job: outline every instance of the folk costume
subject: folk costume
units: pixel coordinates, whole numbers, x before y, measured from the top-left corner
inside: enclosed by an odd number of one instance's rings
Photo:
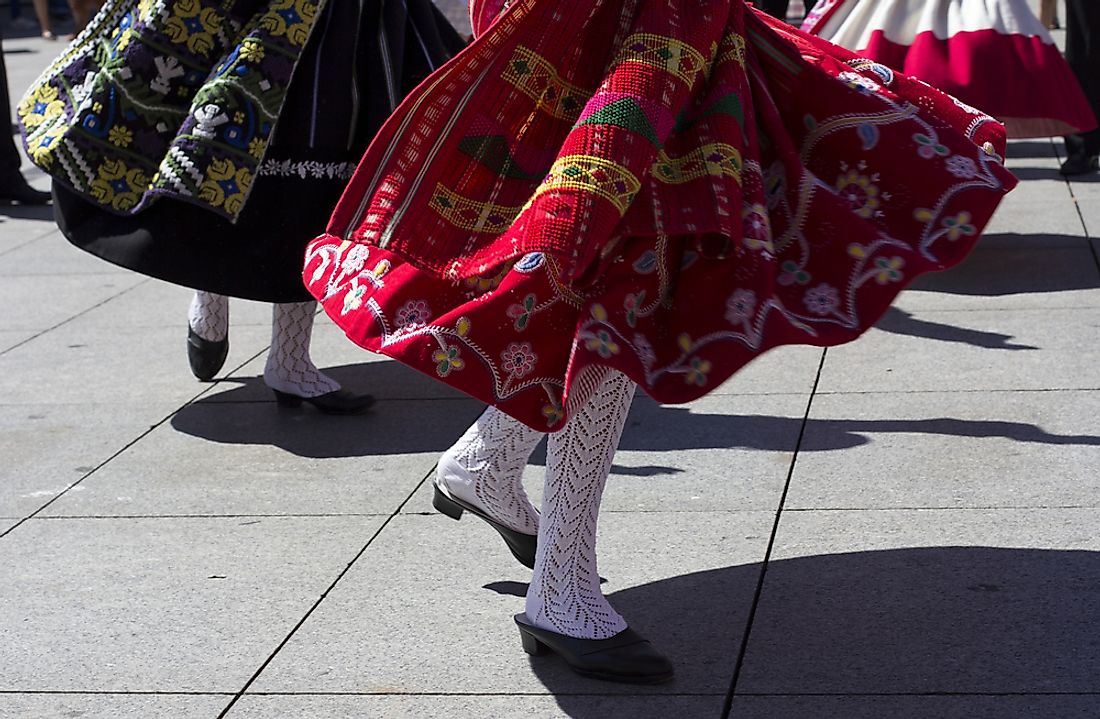
[[[1009,137],[1048,137],[1085,131],[1096,127],[1096,120],[1082,90],[1050,34],[1026,0],[821,0],[803,23],[802,29],[927,83],[997,118],[1006,125]]]
[[[294,405],[304,398],[323,409],[340,410],[349,398],[332,395],[340,385],[316,370],[308,356],[315,305],[300,278],[305,243],[323,229],[332,208],[374,132],[408,91],[465,45],[430,0],[113,0],[29,91],[18,110],[32,160],[53,176],[58,222],[71,243],[112,263],[198,290],[190,310],[189,348],[195,375],[208,380],[220,369],[227,348],[228,296],[274,302],[273,344],[264,378],[284,402]]]
[[[636,384],[659,402],[684,403],[702,397],[764,351],[782,344],[834,345],[854,339],[874,323],[906,284],[925,272],[946,269],[964,258],[1014,179],[1000,163],[1006,142],[1001,124],[925,85],[769,18],[738,0],[515,0],[507,6],[485,0],[471,8],[478,39],[413,93],[387,122],[357,169],[325,233],[309,246],[304,274],[308,287],[350,338],[493,405],[439,462],[434,506],[454,518],[470,511],[500,532],[519,561],[534,568],[525,613],[516,618],[527,651],[555,650],[580,673],[617,681],[663,681],[673,674],[669,661],[632,631],[601,594],[595,558],[595,529],[602,492]],[[541,513],[529,503],[519,478],[533,448],[548,431],[547,484]]]

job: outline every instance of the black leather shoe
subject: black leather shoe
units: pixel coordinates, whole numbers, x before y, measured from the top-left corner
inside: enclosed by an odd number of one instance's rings
[[[1088,174],[1100,170],[1100,158],[1096,155],[1091,156],[1082,154],[1070,155],[1060,168],[1059,173],[1065,176],[1071,176]]]
[[[374,404],[376,398],[367,394],[356,394],[344,389],[339,389],[323,395],[312,397],[305,397],[273,389],[279,407],[292,408],[298,408],[304,403],[311,404],[322,413],[334,415],[354,415],[363,413]]]
[[[520,631],[523,648],[529,655],[540,655],[548,649],[558,654],[577,674],[597,679],[619,683],[650,684],[662,683],[671,680],[674,675],[674,668],[670,661],[654,649],[650,642],[629,628],[610,638],[599,640],[590,640],[573,638],[533,626],[524,614],[517,614],[514,619]]]
[[[45,205],[51,202],[51,193],[37,190],[30,186],[20,173],[14,172],[9,175],[5,173],[4,179],[0,181],[0,202],[15,202],[25,205]]]
[[[486,522],[496,530],[504,540],[512,554],[521,564],[530,569],[534,568],[537,543],[537,536],[519,532],[500,524],[478,508],[460,499],[448,496],[436,485],[433,500],[433,505],[436,510],[456,520],[460,519],[464,511],[470,513]]]
[[[224,365],[228,352],[228,337],[219,341],[209,341],[199,336],[189,326],[187,340],[189,364],[195,377],[202,381],[211,381]]]

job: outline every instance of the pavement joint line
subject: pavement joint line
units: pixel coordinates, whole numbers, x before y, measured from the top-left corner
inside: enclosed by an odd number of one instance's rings
[[[0,251],[0,258],[8,254],[28,246],[33,243],[41,240],[57,231],[56,225],[45,231],[41,234],[35,236],[31,239],[2,251]],[[0,228],[2,228],[2,223],[0,223]]]
[[[970,511],[1024,511],[1047,510],[1091,510],[1099,508],[1100,504],[1091,505],[1013,505],[963,506],[914,506],[892,507],[814,507],[786,508],[785,512],[866,512],[870,511],[881,512],[936,512],[957,511],[961,512]]]
[[[290,513],[286,514],[154,514],[132,515],[51,515],[28,518],[37,521],[68,520],[123,520],[146,519],[277,519],[287,518],[291,519],[306,518],[365,518],[388,517],[389,513],[331,513],[299,514]],[[404,516],[412,516],[413,513],[408,513]]]
[[[123,290],[83,310],[44,330],[38,332],[30,337],[7,348],[0,352],[0,357],[31,342],[36,339],[65,325],[110,302],[152,281],[152,278],[146,278]]]
[[[769,563],[774,549],[784,508],[791,486],[801,447],[805,438],[817,389],[821,380],[829,350],[825,347],[821,353],[818,368],[813,386],[808,397],[798,436],[789,465],[786,479],[779,498],[770,535],[761,564],[753,596],[729,686],[721,715],[722,719],[730,719],[733,711],[733,703],[739,679],[744,663],[754,621],[761,599]]]
[[[836,698],[850,697],[854,698],[867,697],[1022,697],[1045,696],[1053,697],[1066,696],[1079,696],[1083,697],[1100,696],[1100,692],[1092,691],[1082,691],[1078,692],[1066,691],[1062,692],[1054,691],[989,692],[975,691],[942,692],[930,691],[928,692],[808,692],[804,693],[794,692],[777,692],[773,693],[753,692],[738,694],[738,697],[807,697]]]
[[[978,393],[983,394],[1006,393],[1045,393],[1068,392],[1095,392],[1100,391],[1100,387],[1082,387],[1078,388],[1068,387],[1054,388],[986,388],[964,389],[924,389],[870,390],[849,391],[845,390],[823,390],[816,393],[821,396],[856,395],[926,394],[971,394]]]
[[[248,691],[249,687],[260,677],[274,659],[305,624],[339,583],[366,552],[374,542],[396,517],[400,516],[402,509],[417,495],[421,488],[435,473],[437,467],[433,466],[412,489],[407,496],[382,523],[318,598],[293,627],[226,706],[214,719],[223,719]]]
[[[44,504],[12,526],[0,533],[0,540],[5,537],[34,518],[77,486],[160,427],[169,421],[184,408],[193,404],[207,394],[213,391],[222,380],[218,380],[204,387],[202,391],[173,410],[163,418],[142,432],[78,479],[67,486]],[[240,365],[248,364],[265,352],[268,348],[264,348]],[[140,282],[133,287],[139,286],[145,282]],[[241,369],[237,367],[234,371]]]

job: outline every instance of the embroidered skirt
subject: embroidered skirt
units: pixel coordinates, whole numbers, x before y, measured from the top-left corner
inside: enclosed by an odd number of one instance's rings
[[[1070,67],[1027,0],[823,0],[805,21],[803,29],[908,75],[914,76],[992,115],[1004,123],[1010,137],[1044,137],[1078,133],[1096,127],[1096,119]]]
[[[110,4],[33,88],[19,107],[30,157],[54,177],[55,213],[65,235],[76,245],[107,260],[154,277],[212,292],[272,302],[302,301],[310,297],[300,281],[305,243],[323,229],[331,210],[373,134],[406,93],[464,45],[430,0],[348,0],[321,2],[303,0],[160,2],[129,0]]]
[[[543,431],[561,428],[585,369],[603,365],[623,371],[659,402],[687,402],[708,393],[767,349],[785,344],[834,345],[854,339],[876,322],[903,287],[922,273],[945,269],[964,258],[1014,179],[1001,163],[1005,131],[996,121],[928,87],[757,13],[738,0],[595,0],[585,3],[516,0],[475,43],[416,90],[386,124],[365,156],[335,212],[328,231],[309,246],[304,274],[308,287],[351,339],[460,389]]]

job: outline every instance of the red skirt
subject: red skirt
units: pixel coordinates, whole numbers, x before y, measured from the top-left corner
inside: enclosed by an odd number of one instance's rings
[[[308,287],[354,342],[431,375],[543,431],[562,427],[578,376],[593,366],[613,367],[627,374],[658,402],[677,403],[698,399],[769,348],[787,344],[829,346],[853,340],[877,321],[904,286],[920,275],[961,262],[1015,179],[1003,168],[1004,127],[938,91],[755,13],[739,0],[596,0],[586,3],[517,0],[474,44],[415,91],[388,122],[360,164],[325,234],[308,247],[304,276]]]
[[[1070,67],[1026,0],[998,0],[979,2],[963,0],[822,0],[804,24],[803,29],[929,84],[983,110],[1005,124],[1010,137],[1044,137],[1080,133],[1096,127],[1096,119]]]

